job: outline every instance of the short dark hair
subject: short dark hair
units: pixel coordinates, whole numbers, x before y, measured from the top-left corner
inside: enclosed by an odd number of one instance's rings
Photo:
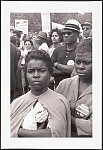
[[[12,32],[16,34],[18,38],[21,38],[21,35],[22,31],[15,30]]]
[[[25,39],[24,42],[24,46],[27,40],[28,41],[32,44],[30,45],[33,46],[33,42],[29,39]]]
[[[17,37],[11,36],[10,38],[10,42],[12,42],[15,46],[19,47],[20,45],[20,39]]]
[[[57,33],[59,36],[60,42],[64,41],[63,40],[63,36],[61,30],[60,30],[57,28],[53,29],[52,29],[50,33],[50,41],[53,33],[53,32],[57,32]]]
[[[53,62],[52,62],[50,57],[46,51],[42,50],[35,49],[35,50],[28,52],[28,53],[25,60],[25,71],[27,71],[27,64],[30,60],[34,59],[39,60],[41,60],[45,62],[48,68],[50,75],[53,75]]]
[[[12,36],[10,38],[10,42],[12,42],[15,46],[16,44],[16,37]]]
[[[83,39],[78,45],[75,52],[75,56],[77,53],[83,53],[81,54],[88,53],[86,52],[92,53],[92,39]]]

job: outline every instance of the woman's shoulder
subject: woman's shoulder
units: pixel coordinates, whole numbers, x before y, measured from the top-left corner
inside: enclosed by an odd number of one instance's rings
[[[59,85],[68,85],[73,83],[77,80],[79,80],[77,79],[79,78],[77,74],[76,76],[74,76],[70,78],[62,79],[64,80],[60,81]]]
[[[30,94],[30,90],[28,93],[24,94],[17,98],[12,101],[11,105],[16,105],[23,102]]]
[[[49,94],[50,92],[49,96],[55,101],[57,100],[58,102],[58,100],[62,101],[67,102],[67,100],[62,94],[58,93],[57,92],[50,89],[49,90]]]

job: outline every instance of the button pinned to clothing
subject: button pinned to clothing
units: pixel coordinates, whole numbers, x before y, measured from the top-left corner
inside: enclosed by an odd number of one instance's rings
[[[66,57],[68,57],[67,54]]]
[[[69,60],[67,63],[67,65],[74,65],[74,60]]]

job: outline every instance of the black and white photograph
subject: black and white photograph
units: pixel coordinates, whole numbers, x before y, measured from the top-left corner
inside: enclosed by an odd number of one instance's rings
[[[102,1],[2,1],[1,4],[1,148],[5,149],[12,148],[16,149],[20,148],[39,149],[100,149],[102,148],[102,67]]]

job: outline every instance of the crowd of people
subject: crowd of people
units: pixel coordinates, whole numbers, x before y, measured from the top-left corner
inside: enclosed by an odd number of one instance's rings
[[[10,52],[11,82],[11,93],[10,102],[11,107],[10,122],[11,137],[92,137],[92,23],[90,19],[86,20],[81,26],[84,34],[81,37],[80,24],[77,20],[71,19],[66,22],[65,27],[61,30],[57,28],[51,30],[49,36],[44,32],[34,33],[31,35],[23,35],[22,37],[22,32],[16,31],[12,31],[12,35],[10,37]]]

